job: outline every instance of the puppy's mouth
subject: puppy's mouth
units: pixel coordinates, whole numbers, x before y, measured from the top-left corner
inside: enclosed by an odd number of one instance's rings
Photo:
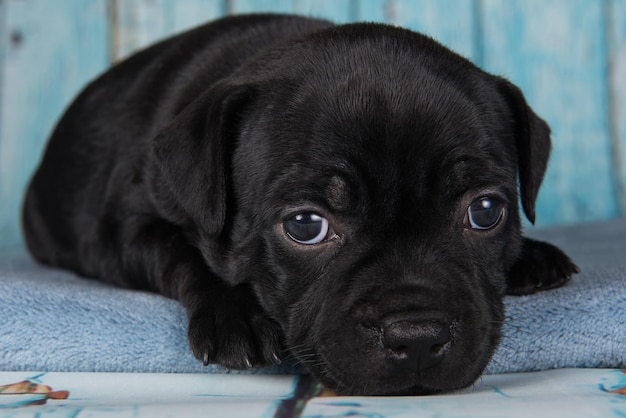
[[[315,377],[326,387],[343,396],[425,396],[439,394],[456,390],[467,386],[466,384],[460,385],[452,385],[444,388],[440,387],[432,387],[424,384],[416,383],[427,380],[425,374],[419,371],[412,372],[410,376],[405,376],[401,379],[392,379],[375,379],[371,377],[368,379],[362,376],[359,377],[342,373],[332,362],[323,360],[315,365],[309,365],[309,369],[314,377]]]
[[[487,364],[495,348],[494,342],[499,334],[499,328],[475,328],[459,317],[449,321],[396,316],[375,327],[360,324],[355,326],[351,332],[338,333],[332,330],[323,334],[325,343],[308,352],[313,353],[301,359],[312,375],[321,381],[324,386],[342,395],[361,396],[409,396],[430,395],[462,389],[472,384],[480,375]]]
[[[323,289],[324,299],[303,298],[292,306],[289,325],[285,327],[286,346],[300,348],[296,354],[312,375],[330,389],[342,395],[363,396],[420,395],[454,391],[470,386],[478,379],[489,362],[499,342],[504,311],[503,301],[499,294],[475,273],[450,264],[445,272],[437,270],[429,275],[425,263],[418,274],[404,275],[405,279],[397,284],[379,283],[374,278],[387,277],[391,274],[385,264],[380,263],[360,269],[348,283],[353,287]],[[335,283],[328,279],[329,286]]]

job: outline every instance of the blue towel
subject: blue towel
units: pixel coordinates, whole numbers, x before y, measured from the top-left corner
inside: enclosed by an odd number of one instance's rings
[[[0,370],[9,371],[154,372],[230,372],[216,365],[204,367],[193,357],[187,345],[185,312],[177,302],[152,293],[120,289],[95,281],[80,278],[70,273],[36,265],[22,249],[0,255]],[[626,220],[532,231],[530,235],[549,240],[565,249],[584,271],[563,288],[530,296],[506,298],[506,320],[503,340],[487,370],[488,374],[572,367],[626,367]],[[304,370],[292,359],[276,367],[253,369],[250,373],[292,373]]]

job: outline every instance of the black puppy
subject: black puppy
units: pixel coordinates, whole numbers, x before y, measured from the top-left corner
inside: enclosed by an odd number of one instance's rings
[[[88,86],[60,120],[26,195],[24,225],[28,246],[38,261],[125,286],[156,291],[180,301],[188,312],[190,345],[197,359],[239,369],[275,363],[289,350],[329,387],[345,394],[429,393],[466,387],[476,380],[489,361],[500,337],[504,293],[524,294],[561,285],[578,269],[563,252],[551,245],[521,238],[518,202],[518,180],[523,210],[532,222],[536,196],[546,168],[550,149],[549,128],[527,105],[520,91],[506,80],[488,74],[426,36],[380,24],[333,25],[328,22],[291,16],[256,15],[226,18],[159,43],[116,66]]]

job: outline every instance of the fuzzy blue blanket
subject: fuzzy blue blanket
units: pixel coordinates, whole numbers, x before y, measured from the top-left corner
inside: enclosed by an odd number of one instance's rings
[[[117,372],[228,372],[219,366],[203,367],[192,355],[187,345],[185,312],[178,303],[156,294],[120,289],[98,282],[79,278],[70,273],[37,265],[22,250],[0,255],[0,370],[9,371],[35,370],[56,371]],[[626,219],[611,222],[535,231],[531,235],[551,241],[566,250],[584,271],[563,288],[526,297],[506,297],[507,314],[503,341],[488,368],[487,373],[501,373],[571,367],[626,367]],[[303,371],[294,361],[288,361],[277,367],[251,371],[272,374]]]

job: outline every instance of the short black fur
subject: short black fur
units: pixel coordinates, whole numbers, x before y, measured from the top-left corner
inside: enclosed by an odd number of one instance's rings
[[[333,25],[327,21],[280,15],[252,15],[224,18],[162,42],[118,64],[88,86],[72,104],[58,124],[26,195],[23,218],[27,246],[39,261],[127,287],[152,290],[181,301],[189,317],[189,344],[198,360],[239,369],[276,363],[290,351],[322,382],[341,393],[368,395],[442,392],[468,386],[481,375],[499,341],[505,293],[526,294],[564,284],[578,269],[560,249],[521,237],[518,198],[529,220],[535,221],[535,202],[550,153],[549,127],[527,105],[521,92],[506,80],[490,75],[431,39],[411,31],[379,24]],[[288,230],[305,218],[321,229],[319,242],[302,244]]]

